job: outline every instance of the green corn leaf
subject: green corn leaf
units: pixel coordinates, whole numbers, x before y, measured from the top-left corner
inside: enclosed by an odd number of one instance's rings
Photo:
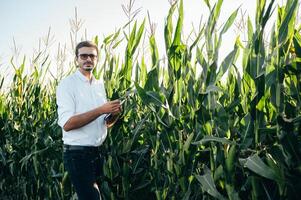
[[[197,89],[195,90],[194,87],[195,89],[194,84],[194,79],[191,75],[188,81],[188,91],[187,96],[189,104],[192,108],[196,108],[196,101],[197,95],[195,91],[198,91]],[[194,116],[194,113],[191,114]]]
[[[201,48],[197,47],[197,51],[196,55],[197,53],[196,59],[197,57],[197,62],[200,64],[203,69],[203,74],[206,74],[208,69],[207,70],[208,64],[205,59],[202,52],[203,48],[199,49]]]
[[[168,50],[170,48],[172,41],[173,26],[172,21],[172,17],[176,7],[176,4],[173,4],[169,10],[169,11],[165,24],[164,30],[165,46],[166,50]]]
[[[164,104],[165,100],[163,96],[162,97],[159,93],[152,91],[147,91],[139,86],[136,82],[135,85],[135,86],[137,90],[138,95],[139,95],[143,102],[147,105],[151,103],[152,103],[160,107],[167,108]]]
[[[230,27],[231,27],[237,15],[238,11],[238,8],[237,10],[233,12],[226,22],[221,31],[219,35],[219,36],[215,49],[215,59],[218,59],[218,55],[219,49],[221,45],[222,42],[222,38],[223,34],[227,32]]]
[[[210,1],[208,0],[204,0],[205,3],[209,9],[210,11],[211,9]]]
[[[190,199],[191,191],[190,186],[189,186],[182,200],[189,200]]]
[[[229,151],[228,154],[228,155],[225,161],[226,167],[226,169],[229,175],[233,175],[235,166],[235,162],[234,162],[236,158],[237,145],[235,144],[231,146]]]
[[[272,71],[265,76],[265,83],[267,88],[271,88],[272,86],[276,81],[277,72],[278,71],[274,70]],[[274,95],[273,92],[272,95]]]
[[[196,38],[192,44],[189,48],[189,52],[191,53],[193,49],[198,43],[201,37],[204,33],[205,28],[205,24],[199,32]]]
[[[93,41],[96,45],[97,47],[99,43],[99,39],[98,36],[95,36],[93,40]]]
[[[0,83],[0,91],[3,86],[4,81],[4,77],[0,77],[1,78]]]
[[[285,173],[282,169],[282,163],[280,166],[277,162],[272,156],[272,155],[267,153],[266,158],[268,166],[274,171],[276,176],[279,177],[278,182],[278,183],[282,185],[283,188],[284,185],[285,176],[284,173]]]
[[[135,43],[136,37],[136,31],[137,25],[137,21],[135,21],[135,22],[129,37],[128,46],[129,51],[132,55],[132,50]]]
[[[147,102],[148,100],[148,98],[145,90],[142,88],[136,83],[135,82],[135,87],[137,91],[138,94],[142,100],[143,101]]]
[[[223,90],[219,88],[219,87],[212,84],[210,84],[206,89],[206,91],[202,94],[207,94],[211,92],[223,92]]]
[[[139,80],[141,85],[143,86],[141,87],[145,87],[145,85],[147,78],[147,72],[146,65],[144,59],[144,57],[142,57],[142,60],[140,66],[140,75],[139,79],[141,80]]]
[[[254,155],[249,157],[248,157],[246,162],[243,166],[249,169],[255,173],[266,178],[277,181],[278,179],[274,171],[263,162],[257,154]]]
[[[295,53],[298,58],[301,58],[301,34],[299,32],[295,32],[293,39],[294,46],[295,50]]]
[[[103,41],[104,45],[105,44],[111,43],[110,42],[114,34],[109,34],[111,35],[106,36]]]
[[[222,34],[223,34],[227,32],[230,27],[231,27],[233,23],[236,18],[239,8],[235,10],[230,16],[227,20],[225,25],[223,27],[221,32],[219,33]]]
[[[222,199],[223,200],[225,199],[218,191],[214,183],[214,181],[209,170],[207,170],[207,171],[204,175],[200,176],[201,175],[195,175],[195,176],[200,183],[202,187],[202,189],[212,196],[218,199]]]
[[[183,148],[185,152],[188,152],[188,150],[190,146],[192,140],[194,136],[194,133],[191,133],[188,137],[184,144]]]
[[[253,37],[253,28],[252,23],[250,17],[248,17],[247,25],[248,29],[248,42],[251,42]]]
[[[205,135],[200,141],[194,142],[191,144],[196,145],[203,144],[209,142],[218,142],[224,144],[234,144],[234,142],[229,140],[225,138],[221,138],[213,136],[207,135]]]
[[[166,108],[166,107],[163,102],[164,101],[161,95],[156,92],[152,91],[147,91],[146,94],[147,95],[152,98],[148,98],[150,99],[148,100],[158,106]]]
[[[212,45],[211,41],[215,28],[218,18],[220,14],[220,10],[223,2],[223,0],[217,0],[219,1],[215,4],[210,12],[209,18],[207,24],[205,33],[206,37],[206,39],[207,47],[209,51],[212,50]]]
[[[218,0],[218,1],[214,10],[214,21],[216,22],[218,19],[220,14],[221,8],[223,1],[224,0]]]
[[[179,14],[176,28],[174,35],[174,40],[173,38],[172,46],[182,45],[181,44],[181,35],[183,23],[183,0],[180,0]]]
[[[147,114],[137,125],[134,129],[132,133],[132,138],[126,142],[126,144],[123,149],[122,154],[127,153],[129,153],[133,145],[136,141],[139,135],[140,133],[141,135],[141,131],[140,131],[145,124],[145,122],[149,116],[149,114]]]
[[[64,187],[66,183],[68,177],[68,173],[66,170],[63,175],[62,182],[62,187]]]
[[[254,131],[254,122],[251,117],[250,113],[248,113],[242,120],[243,125],[244,123],[245,129],[244,127],[245,131],[242,133],[241,142],[241,149],[246,149],[252,144]]]
[[[159,81],[158,70],[155,66],[151,71],[147,73],[147,78],[144,89],[147,91],[151,91],[151,90],[155,91],[159,91]]]
[[[238,49],[236,46],[233,51],[228,54],[221,64],[221,68],[220,66],[218,73],[217,74],[216,80],[219,81],[225,73],[232,65],[235,61],[236,56],[237,56]]]
[[[139,43],[143,34],[145,25],[145,18],[143,22],[140,26],[137,34],[136,36],[135,34],[135,37],[133,45],[131,51],[131,52],[133,55],[135,51],[138,46]]]
[[[112,47],[112,49],[114,49],[119,46],[119,44],[124,40],[122,39],[121,39],[115,43]]]
[[[157,63],[159,59],[158,46],[157,48],[156,40],[154,35],[151,35],[149,39],[150,47],[151,54],[152,60],[152,66],[155,66]]]
[[[262,19],[261,25],[263,30],[268,20],[271,16],[273,12],[272,10],[271,12],[272,8],[272,7],[275,1],[271,1]]]
[[[287,7],[285,11],[286,11],[284,20],[282,22],[279,29],[279,34],[278,38],[279,44],[285,43],[292,34],[294,30],[294,28],[293,24],[295,20],[296,8],[297,8],[298,0],[293,0],[293,2],[290,7]],[[289,5],[288,3],[287,6]]]
[[[115,41],[118,37],[120,33],[121,29],[119,27],[118,31],[113,34],[112,42],[113,41]]]
[[[261,23],[264,11],[265,6],[266,4],[266,0],[257,0],[256,7],[256,25],[259,25]]]
[[[127,43],[129,41],[129,37],[125,31],[123,29],[123,34],[126,39]]]

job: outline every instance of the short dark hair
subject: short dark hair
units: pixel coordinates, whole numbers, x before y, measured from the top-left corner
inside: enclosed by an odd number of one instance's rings
[[[83,47],[92,47],[96,49],[97,53],[98,56],[99,53],[97,45],[90,41],[83,41],[79,43],[78,43],[76,47],[75,52],[76,57],[78,57],[78,50]]]

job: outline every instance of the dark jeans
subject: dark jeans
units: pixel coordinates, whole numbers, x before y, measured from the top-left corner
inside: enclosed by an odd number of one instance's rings
[[[79,200],[97,200],[101,199],[100,193],[96,186],[96,179],[100,176],[102,168],[102,160],[99,152],[97,148],[86,148],[84,149],[75,149],[77,150],[72,149],[68,150],[69,149],[64,149],[64,163],[65,167],[69,174],[72,183],[78,196]]]

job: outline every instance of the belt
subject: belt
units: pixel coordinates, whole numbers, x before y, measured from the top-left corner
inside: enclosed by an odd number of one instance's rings
[[[64,152],[69,151],[78,150],[93,151],[98,151],[99,147],[95,146],[97,147],[93,146],[84,146],[74,145],[70,145],[64,144],[63,148]]]

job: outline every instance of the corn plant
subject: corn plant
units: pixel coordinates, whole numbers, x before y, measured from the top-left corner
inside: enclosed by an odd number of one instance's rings
[[[301,28],[297,26],[296,16],[299,8],[298,0],[289,0],[282,6],[275,5],[274,1],[257,0],[255,20],[247,18],[247,41],[243,42],[238,35],[229,53],[220,63],[220,49],[224,35],[232,26],[238,14],[239,9],[232,12],[220,29],[217,25],[224,0],[219,0],[214,4],[208,0],[204,1],[209,11],[209,17],[200,27],[191,43],[185,43],[183,31],[184,5],[182,0],[171,3],[164,26],[164,31],[166,62],[162,62],[163,52],[159,52],[154,30],[147,36],[145,20],[140,23],[130,18],[129,24],[103,39],[102,44],[97,36],[94,41],[105,55],[97,69],[93,72],[95,76],[104,78],[108,99],[122,98],[127,95],[122,114],[117,122],[109,131],[108,137],[100,149],[104,159],[103,172],[99,180],[103,199],[175,199],[297,199],[301,190],[300,172],[301,166],[301,114],[300,110],[301,104]],[[47,73],[48,58],[41,55],[31,67],[35,69],[27,76],[23,71],[26,66],[25,61],[18,68],[11,63],[15,68],[14,80],[8,92],[2,90],[3,77],[0,86],[1,172],[0,197],[19,199],[72,199],[74,194],[67,174],[64,170],[61,157],[61,132],[56,123],[55,88],[58,78],[46,84],[43,80]],[[270,40],[266,41],[267,25],[273,12],[277,12],[277,18],[271,31]],[[148,38],[150,55],[139,53],[144,36]],[[125,43],[124,55],[115,55],[112,50]],[[238,66],[242,66],[242,74],[239,73]]]

